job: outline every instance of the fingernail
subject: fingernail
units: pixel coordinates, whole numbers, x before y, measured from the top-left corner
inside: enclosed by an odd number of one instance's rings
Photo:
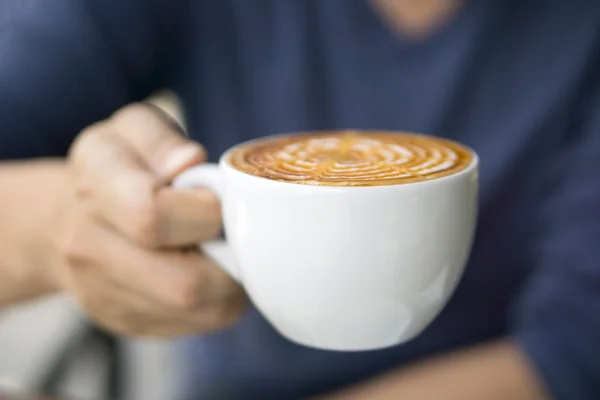
[[[162,172],[166,177],[172,177],[181,172],[186,168],[201,161],[202,152],[201,148],[193,144],[187,144],[187,145],[177,148],[170,152],[166,158],[163,165]]]

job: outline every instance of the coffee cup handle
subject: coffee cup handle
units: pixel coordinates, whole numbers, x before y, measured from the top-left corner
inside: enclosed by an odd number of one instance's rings
[[[173,180],[172,187],[180,189],[209,188],[221,201],[223,194],[220,167],[216,164],[211,163],[208,163],[185,170]],[[198,245],[201,250],[214,260],[237,281],[241,282],[238,266],[230,247],[224,242],[220,240],[215,240],[202,243]]]

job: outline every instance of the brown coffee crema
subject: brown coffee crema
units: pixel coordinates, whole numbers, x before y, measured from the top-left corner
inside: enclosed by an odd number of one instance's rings
[[[299,184],[329,186],[378,186],[411,183],[436,179],[454,174],[466,168],[473,161],[473,153],[465,147],[449,140],[418,134],[382,131],[325,131],[267,138],[233,149],[228,160],[231,165],[242,172],[273,180]]]

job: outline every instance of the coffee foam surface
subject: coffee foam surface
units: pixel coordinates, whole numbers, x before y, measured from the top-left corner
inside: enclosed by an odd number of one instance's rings
[[[416,134],[372,131],[345,131],[303,134],[275,137],[259,140],[233,150],[228,161],[238,170],[268,179],[301,184],[333,186],[378,186],[416,182],[434,179],[453,174],[467,167],[474,158],[470,150],[454,142],[439,138]]]

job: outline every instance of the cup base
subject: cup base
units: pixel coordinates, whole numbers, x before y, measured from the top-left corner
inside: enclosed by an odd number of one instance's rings
[[[312,349],[335,352],[357,352],[382,350],[400,345],[410,341],[419,335],[422,330],[416,332],[412,332],[408,335],[404,335],[400,338],[396,338],[385,342],[372,343],[368,343],[361,341],[351,341],[346,337],[337,341],[319,341],[309,340],[305,337],[302,337],[282,332],[276,328],[274,328],[280,335],[295,344]]]

